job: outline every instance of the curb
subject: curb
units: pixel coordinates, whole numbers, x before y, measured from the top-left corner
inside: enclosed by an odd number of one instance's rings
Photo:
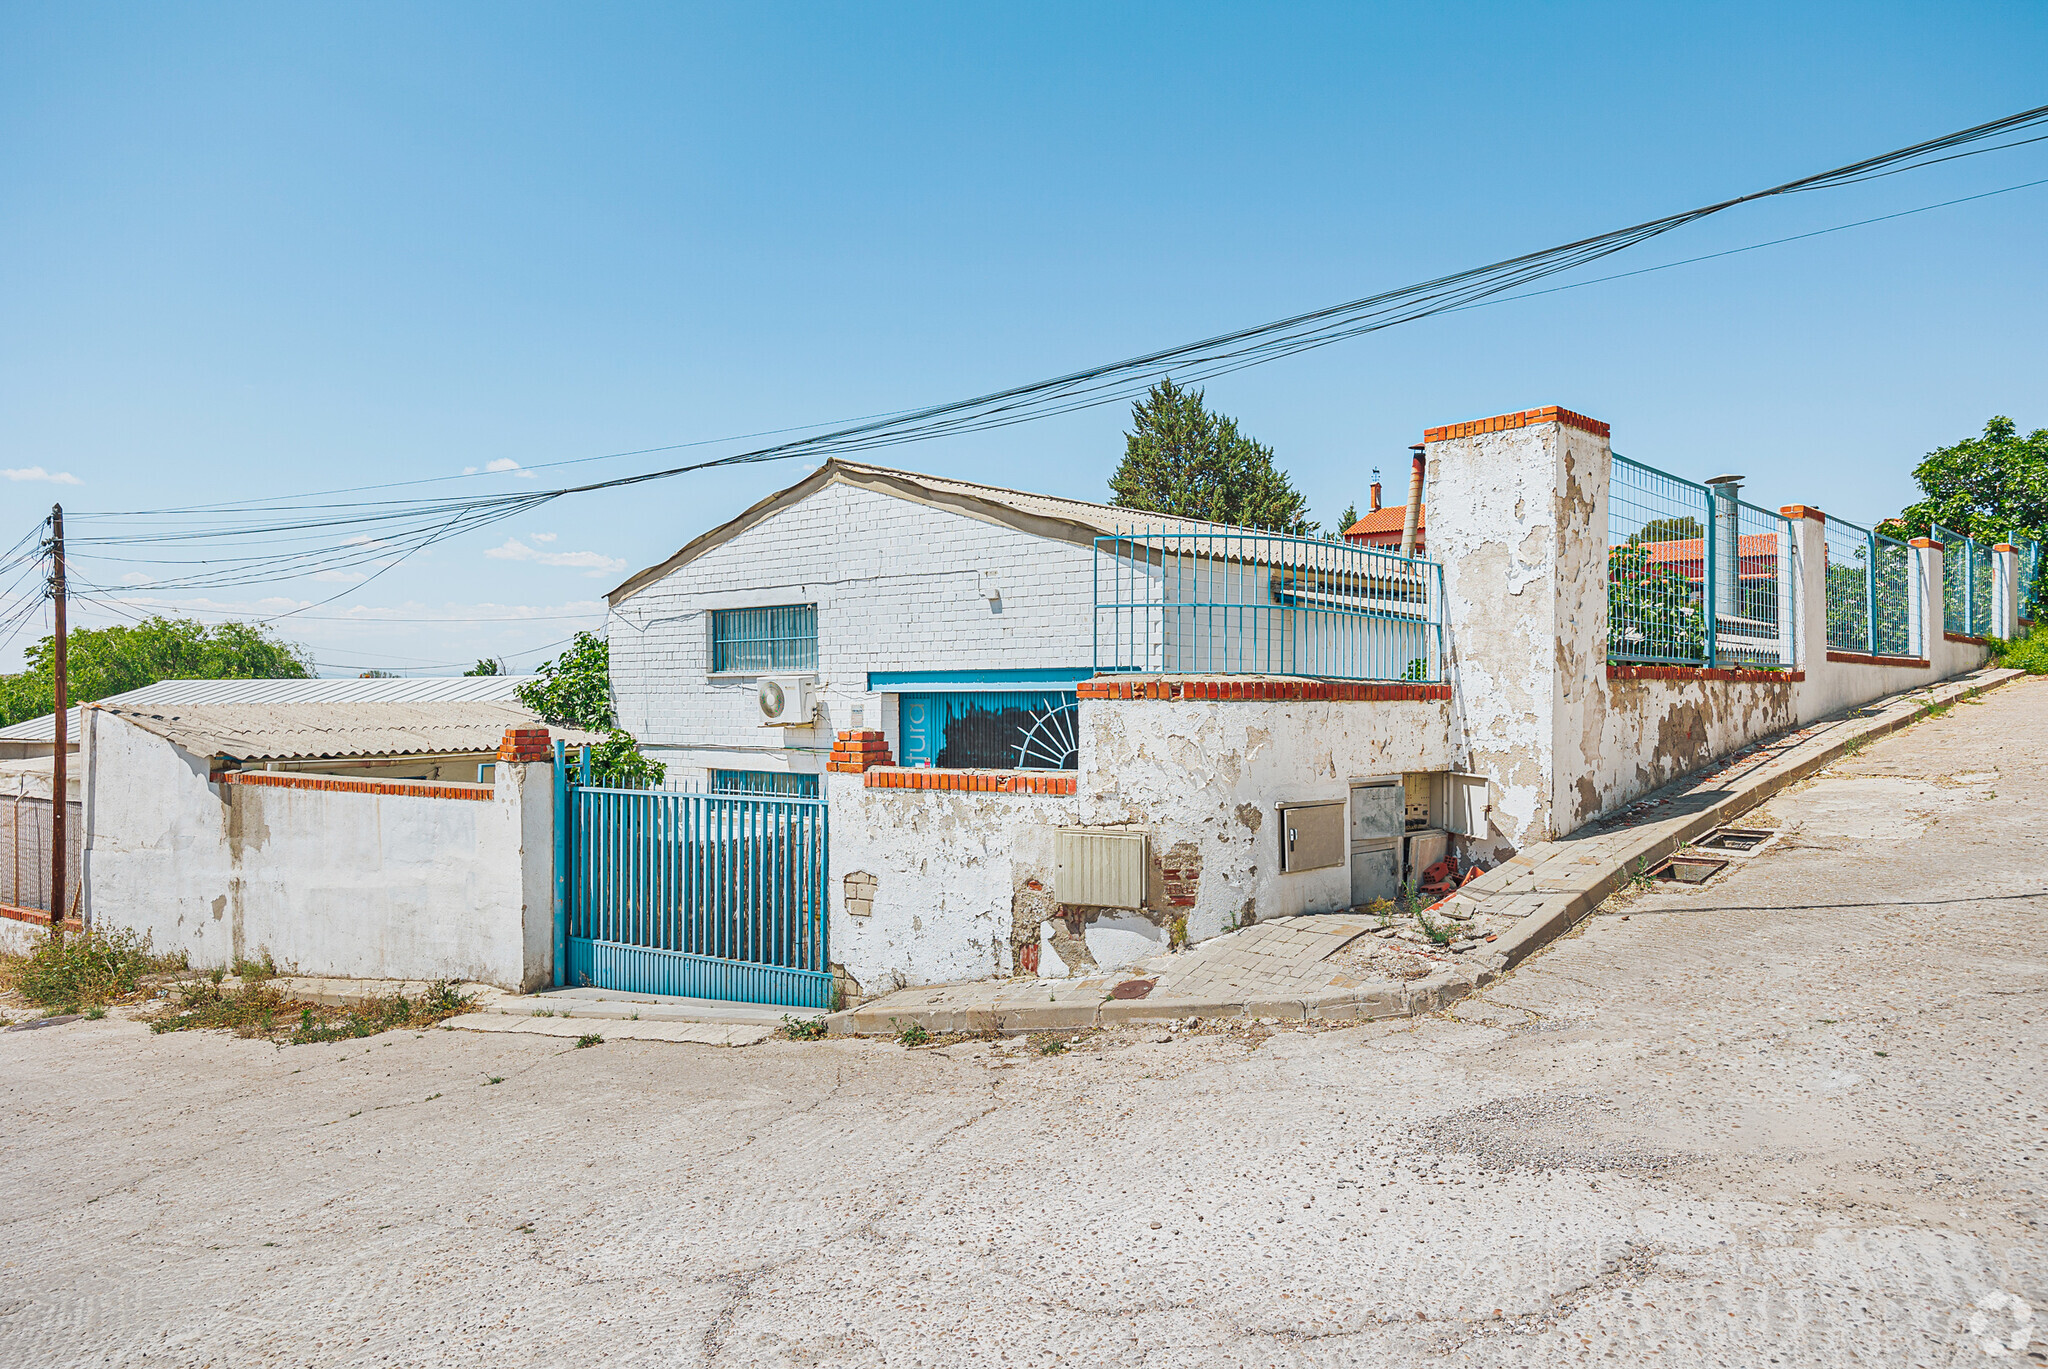
[[[1526,892],[1509,896],[1532,900],[1536,905],[1493,945],[1508,970],[1567,932],[1624,883],[1628,867],[1663,860],[1696,837],[1767,802],[1782,791],[1838,760],[1851,745],[1891,734],[1925,718],[1933,710],[2003,685],[2026,672],[2000,669],[1987,671],[1978,678],[1932,686],[1918,703],[1844,733],[1814,753],[1767,768],[1735,792],[1682,820],[1666,819],[1677,826],[1661,831],[1629,850],[1585,886],[1572,890]],[[1529,848],[1530,866],[1542,864],[1540,852],[1558,853],[1570,848],[1570,838]],[[1847,711],[1818,721],[1849,716]],[[1883,706],[1882,700],[1861,707]]]

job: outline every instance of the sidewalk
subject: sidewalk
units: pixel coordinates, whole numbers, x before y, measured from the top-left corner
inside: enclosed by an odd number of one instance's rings
[[[1298,1021],[1361,1021],[1429,1013],[1484,987],[1575,924],[1631,876],[1821,769],[1850,747],[1916,722],[1929,711],[2019,677],[2019,671],[1987,669],[1902,694],[1768,739],[1636,800],[1620,812],[1557,841],[1534,845],[1470,882],[1430,913],[1466,927],[1473,944],[1461,954],[1427,943],[1405,919],[1383,928],[1376,918],[1350,912],[1284,918],[1211,939],[1183,952],[1156,956],[1119,973],[1076,979],[1014,978],[903,989],[826,1018],[832,1034],[892,1034],[914,1023],[930,1031],[1023,1032],[1245,1016]]]

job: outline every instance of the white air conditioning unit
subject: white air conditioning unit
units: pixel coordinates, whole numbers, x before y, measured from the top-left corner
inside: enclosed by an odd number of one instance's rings
[[[812,726],[816,711],[815,686],[812,677],[805,675],[774,675],[761,678],[757,684],[757,700],[762,726]]]

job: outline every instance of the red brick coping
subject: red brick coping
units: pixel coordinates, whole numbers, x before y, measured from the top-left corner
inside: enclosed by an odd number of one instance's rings
[[[1666,665],[1636,665],[1609,663],[1607,667],[1608,680],[1656,680],[1795,684],[1804,680],[1804,672],[1799,670],[1764,670]]]
[[[1947,641],[1979,646],[1988,646],[1986,638],[1979,636],[1972,636],[1944,631],[1943,637]]]
[[[1603,438],[1612,436],[1609,424],[1557,406],[1548,406],[1488,418],[1425,429],[1424,442],[1436,442],[1554,422],[1586,431]]]
[[[837,732],[835,743],[826,770],[838,773],[860,773],[877,766],[893,766],[893,761],[883,733],[878,730],[850,730]]]
[[[1119,676],[1090,679],[1076,685],[1079,699],[1142,699],[1175,701],[1338,702],[1434,701],[1451,698],[1450,685],[1254,678],[1200,679]]]
[[[51,916],[47,911],[0,903],[0,919],[14,920],[46,928],[50,926]],[[66,931],[83,931],[83,925],[78,918],[67,918],[62,925]]]
[[[492,785],[442,781],[402,780],[365,780],[323,775],[311,775],[255,771],[211,772],[209,781],[217,784],[360,793],[375,795],[491,801],[494,793]]]
[[[1887,656],[1829,650],[1826,654],[1828,662],[1916,669],[1927,669],[1932,667],[1929,659],[1898,656]]]
[[[1071,796],[1078,792],[1078,776],[1072,772],[1031,772],[956,770],[880,766],[867,769],[863,777],[867,788],[882,788],[1055,796]]]

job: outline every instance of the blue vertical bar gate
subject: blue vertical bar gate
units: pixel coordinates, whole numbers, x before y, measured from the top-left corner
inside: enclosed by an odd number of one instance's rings
[[[558,763],[556,817],[558,983],[624,991],[812,1008],[830,1008],[832,995],[827,938],[827,814],[824,800],[601,787],[569,782],[567,767]]]

